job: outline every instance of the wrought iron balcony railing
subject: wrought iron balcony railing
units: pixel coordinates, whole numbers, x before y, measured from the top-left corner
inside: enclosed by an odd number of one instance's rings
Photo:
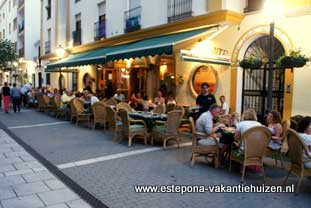
[[[178,21],[183,19],[188,18],[192,16],[192,0],[168,0],[168,22],[173,22]]]
[[[106,36],[106,21],[101,21],[103,22],[96,22],[94,25],[94,31],[95,29],[94,35],[95,33],[94,38],[96,40],[100,40],[101,38],[105,38]]]
[[[74,46],[81,45],[82,43],[82,38],[81,34],[82,34],[81,30],[75,30],[77,31],[73,31],[73,42]]]
[[[20,33],[24,31],[24,21],[21,21],[18,26],[18,33]]]
[[[127,33],[135,31],[141,29],[141,6],[140,6],[133,9],[129,10],[125,12],[125,33]]]
[[[51,41],[46,41],[45,44],[45,53],[46,55],[51,53]]]

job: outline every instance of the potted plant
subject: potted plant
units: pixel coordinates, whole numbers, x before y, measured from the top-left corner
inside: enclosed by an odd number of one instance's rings
[[[301,54],[301,50],[292,50],[289,55],[290,56],[281,56],[276,62],[278,67],[285,68],[298,68],[302,67],[306,64],[307,60],[307,58],[303,55]]]
[[[244,59],[239,63],[240,67],[245,68],[253,69],[257,69],[261,67],[263,63],[263,61],[261,59],[253,57],[249,57],[249,58]]]

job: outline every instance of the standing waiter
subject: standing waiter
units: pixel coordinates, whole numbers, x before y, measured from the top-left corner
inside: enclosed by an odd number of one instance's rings
[[[210,106],[214,104],[216,104],[216,100],[214,95],[210,93],[209,92],[209,84],[207,83],[202,83],[201,87],[202,91],[202,93],[198,96],[196,100],[196,104],[201,107],[199,111],[199,116],[203,113],[209,110]]]

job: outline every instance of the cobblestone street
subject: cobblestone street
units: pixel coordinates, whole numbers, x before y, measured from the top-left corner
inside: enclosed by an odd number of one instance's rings
[[[46,114],[33,111],[26,111],[19,114],[0,114],[0,121],[15,135],[52,164],[55,169],[63,173],[90,194],[107,206],[112,208],[131,207],[241,207],[255,205],[269,207],[309,207],[311,200],[310,190],[311,184],[304,178],[301,189],[301,193],[297,196],[291,193],[210,193],[188,193],[181,195],[176,193],[164,194],[139,194],[134,191],[134,185],[217,185],[221,184],[228,185],[236,185],[240,183],[240,175],[237,171],[229,172],[227,168],[216,169],[202,162],[197,163],[194,169],[190,167],[191,148],[189,144],[190,140],[185,139],[184,147],[164,150],[159,146],[144,145],[136,142],[129,149],[126,142],[119,143],[113,142],[111,133],[99,129],[91,130],[82,125],[77,127],[69,122],[60,121]],[[44,167],[3,131],[1,131],[1,157],[0,170],[1,204],[3,208],[16,207],[85,207],[89,206]],[[267,166],[266,170],[267,180],[266,185],[281,185],[287,172],[271,165],[271,160],[266,159]],[[262,177],[255,174],[247,174],[246,178],[247,184],[262,184]],[[291,176],[288,184],[297,183],[296,177]]]

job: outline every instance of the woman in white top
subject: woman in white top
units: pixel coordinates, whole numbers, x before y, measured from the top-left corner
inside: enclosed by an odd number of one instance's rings
[[[311,117],[305,117],[299,122],[297,131],[305,144],[306,145],[308,150],[308,154],[311,155]],[[305,168],[311,168],[311,162],[305,162]],[[308,159],[307,155],[304,155],[304,159],[306,160]]]
[[[240,142],[243,134],[245,132],[249,129],[256,126],[261,126],[261,123],[257,122],[257,117],[256,113],[254,109],[247,109],[242,115],[242,120],[241,122],[237,124],[237,128],[235,133],[235,137],[234,137],[236,141]],[[239,152],[240,154],[244,154],[244,144],[242,141],[239,147]]]
[[[272,111],[268,114],[267,119],[268,127],[270,131],[272,136],[269,144],[268,147],[273,150],[279,150],[282,146],[282,134],[283,130],[281,122],[281,116],[279,112],[275,111]]]
[[[167,98],[167,104],[175,104],[176,106],[176,102],[174,98],[172,93],[169,93],[169,94]]]

